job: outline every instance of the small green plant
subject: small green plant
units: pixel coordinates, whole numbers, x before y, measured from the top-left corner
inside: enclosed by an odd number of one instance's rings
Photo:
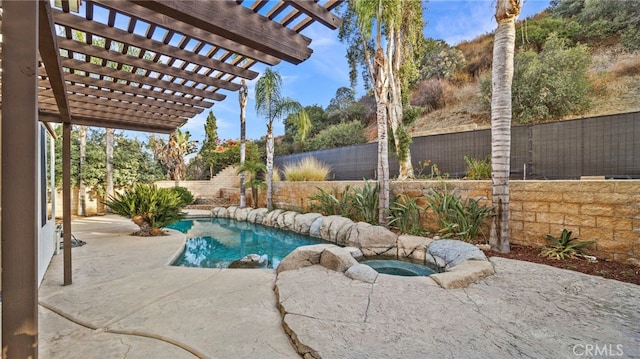
[[[251,188],[252,196],[252,206],[257,209],[258,206],[258,193],[260,188],[264,188],[265,186],[264,182],[259,178],[261,173],[262,174],[266,172],[266,168],[265,164],[257,161],[247,161],[243,164],[239,166],[236,171],[238,175],[244,172],[247,177],[246,180],[246,184]]]
[[[491,155],[489,155],[484,159],[476,159],[475,156],[464,156],[464,160],[466,164],[466,169],[465,178],[473,180],[491,179]]]
[[[418,205],[416,198],[400,193],[390,205],[390,214],[389,225],[402,233],[413,235],[423,235],[426,233],[425,229],[421,226],[420,215],[423,208]]]
[[[284,174],[287,181],[324,181],[328,176],[331,170],[329,166],[319,161],[313,157],[306,157],[296,163],[284,165]]]
[[[352,209],[352,219],[355,221],[363,221],[377,226],[379,213],[378,208],[378,198],[379,188],[378,184],[372,185],[373,181],[365,181],[363,188],[355,187],[353,189],[353,193],[350,197]]]
[[[438,165],[430,160],[426,160],[422,162],[419,161],[418,164],[416,178],[425,179],[445,179],[449,178],[449,173],[442,173]]]
[[[543,256],[554,259],[574,258],[584,250],[587,245],[594,243],[594,241],[576,241],[577,237],[571,238],[573,232],[566,229],[563,229],[559,238],[555,237],[550,234],[546,234],[546,239],[552,243],[542,249],[540,255]]]
[[[481,205],[478,200],[470,198],[463,200],[460,196],[455,193],[455,189],[449,193],[446,188],[442,190],[431,188],[430,194],[426,196],[428,207],[434,211],[440,228],[439,231],[445,238],[455,238],[467,241],[472,241],[481,233],[480,230],[484,220],[493,216],[493,208]]]
[[[348,186],[341,192],[334,186],[331,191],[327,191],[321,188],[317,187],[318,191],[314,195],[310,196],[312,210],[316,211],[324,215],[343,215],[348,217],[351,209],[350,204],[350,187]]]
[[[183,200],[178,193],[171,188],[158,188],[154,185],[142,184],[138,184],[132,189],[125,190],[123,193],[109,197],[105,204],[110,207],[113,213],[132,219],[135,224],[139,226],[140,230],[133,235],[144,236],[154,236],[161,235],[163,228],[175,222],[184,218],[186,214],[180,211],[183,205]]]
[[[177,186],[179,187],[176,187],[170,188],[177,193],[181,200],[181,207],[183,207],[193,203],[194,199],[194,198],[193,194],[186,188]]]

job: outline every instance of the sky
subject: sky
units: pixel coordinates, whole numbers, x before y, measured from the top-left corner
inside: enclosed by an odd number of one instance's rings
[[[283,81],[282,92],[284,96],[293,98],[304,106],[317,105],[326,108],[339,87],[349,87],[349,70],[345,55],[346,47],[338,39],[338,31],[332,31],[317,23],[303,30],[302,34],[312,39],[310,46],[313,50],[311,57],[300,65],[292,65],[284,61],[272,68],[280,73]],[[497,26],[494,18],[495,8],[495,0],[431,0],[425,4],[426,8],[424,15],[427,24],[424,31],[426,37],[445,40],[449,45],[455,45],[459,43],[493,31]],[[220,91],[228,96],[224,101],[218,102],[211,108],[217,120],[219,139],[239,139],[240,135],[238,92]],[[255,112],[254,89],[257,78],[247,82],[249,90],[249,97],[246,109],[248,139],[258,139],[266,134],[266,121]],[[191,139],[202,142],[204,138],[204,124],[209,111],[208,109],[185,124],[182,129],[191,132]],[[522,11],[519,19],[523,19],[540,12],[549,6],[549,0],[524,0]],[[274,134],[278,136],[284,134],[284,126],[281,119],[274,123]],[[257,63],[252,69],[261,72],[267,67]],[[357,99],[364,94],[360,89],[356,95]]]

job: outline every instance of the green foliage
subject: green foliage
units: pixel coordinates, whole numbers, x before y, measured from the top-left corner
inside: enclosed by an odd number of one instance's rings
[[[464,160],[466,164],[465,178],[473,180],[478,180],[491,179],[491,155],[489,155],[484,159],[476,159],[475,156],[464,156]]]
[[[397,133],[393,133],[393,136],[397,136],[399,141],[398,151],[397,156],[400,161],[404,161],[409,154],[410,148],[412,141],[412,137],[408,134],[403,126],[397,128]],[[395,146],[391,146],[392,149]]]
[[[181,200],[180,207],[183,207],[193,203],[194,199],[195,199],[193,195],[188,189],[184,187],[177,186],[172,188],[171,189],[176,192]]]
[[[351,122],[343,123],[327,128],[305,142],[305,150],[309,151],[361,144],[367,142],[364,132],[364,127],[361,121],[353,121]]]
[[[305,157],[296,163],[284,165],[284,174],[287,181],[324,181],[328,176],[331,170],[331,167],[319,161],[313,157]]]
[[[363,221],[374,225],[378,224],[378,200],[379,188],[377,182],[374,186],[371,181],[365,181],[363,188],[346,186],[342,193],[334,186],[330,192],[318,187],[318,192],[309,197],[312,210],[316,211],[325,215],[340,215],[351,219],[354,221]]]
[[[631,50],[640,48],[640,18],[638,15],[640,12],[640,1],[635,0],[627,1],[613,1],[555,0],[551,4],[551,10],[552,14],[577,22],[579,26],[579,30],[574,36],[574,41],[591,42],[596,42],[620,35],[620,43],[626,48]]]
[[[470,198],[462,200],[461,196],[457,195],[454,190],[449,193],[446,188],[442,190],[431,188],[430,194],[426,196],[428,207],[434,211],[440,228],[439,231],[445,238],[455,238],[467,241],[471,241],[477,238],[484,220],[493,216],[493,212],[492,208],[480,205],[478,200]]]
[[[352,210],[351,211],[351,219],[355,221],[363,221],[372,224],[378,224],[379,215],[378,204],[379,187],[377,182],[365,181],[363,188],[357,187],[353,187],[353,195],[350,197]],[[375,182],[375,186],[371,184]]]
[[[416,198],[403,194],[398,195],[390,205],[390,216],[389,225],[402,233],[421,236],[426,233],[425,229],[421,226],[420,214],[424,209],[418,205]]]
[[[311,202],[311,209],[326,216],[333,215],[340,215],[346,217],[350,217],[351,207],[351,198],[350,187],[348,186],[341,192],[334,186],[331,191],[327,191],[319,187],[315,187],[319,190],[311,196],[309,198]]]
[[[151,183],[165,178],[161,166],[153,157],[148,144],[137,139],[125,137],[122,132],[116,131],[114,137],[114,159],[113,163],[114,171],[114,188],[130,187],[137,183]],[[71,182],[73,186],[77,186],[81,177],[93,195],[104,195],[106,183],[106,157],[105,150],[106,146],[104,129],[88,128],[87,133],[85,161],[80,169],[80,155],[79,151],[80,145],[80,130],[75,125],[71,133]],[[55,141],[56,164],[56,187],[60,187],[62,183],[62,141]],[[56,128],[57,135],[62,137],[62,125]]]
[[[594,243],[594,241],[580,241],[576,242],[577,238],[571,238],[572,232],[565,229],[563,229],[560,238],[547,234],[545,238],[553,243],[542,249],[540,255],[550,258],[555,259],[575,258],[577,254],[581,254],[587,245]]]
[[[161,235],[161,229],[185,217],[185,213],[180,211],[183,201],[178,192],[170,188],[158,188],[154,185],[142,184],[138,184],[132,189],[128,189],[119,194],[109,197],[105,204],[110,207],[113,213],[132,219],[133,222],[140,227],[140,231],[135,234],[145,236]]]
[[[264,188],[265,184],[260,178],[266,171],[266,167],[264,163],[250,160],[246,160],[242,165],[238,164],[237,174],[240,174],[244,172],[247,177],[246,180],[246,184],[251,188],[252,194],[253,207],[256,208],[258,207],[258,192],[260,188]]]
[[[185,160],[185,156],[195,153],[197,149],[196,143],[190,139],[190,133],[187,131],[183,132],[179,129],[174,130],[166,141],[162,138],[151,135],[149,138],[149,144],[155,156],[169,176],[171,180],[185,180],[187,171]]]
[[[568,48],[564,40],[559,38],[555,34],[551,34],[545,43],[542,51],[539,55],[533,51],[526,51],[518,53],[514,60],[514,76],[512,92],[512,98],[513,118],[515,123],[525,123],[535,121],[556,119],[572,114],[580,114],[589,109],[590,105],[588,94],[591,88],[591,84],[587,76],[587,72],[591,59],[585,45],[578,45],[572,48]],[[491,78],[483,78],[481,82],[481,99],[486,107],[490,109],[491,95]]]
[[[421,162],[419,161],[419,165],[416,171],[416,178],[423,179],[445,179],[449,178],[449,173],[444,173],[440,170],[438,165],[430,160],[426,160]]]
[[[449,80],[453,79],[456,73],[462,70],[465,66],[465,58],[463,53],[458,48],[449,46],[445,41],[432,39],[424,39],[424,52],[420,61],[419,79],[424,80],[428,79]]]

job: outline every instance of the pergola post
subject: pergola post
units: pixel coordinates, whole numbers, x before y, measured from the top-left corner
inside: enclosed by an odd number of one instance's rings
[[[64,285],[72,285],[72,256],[71,233],[71,161],[71,124],[66,121],[63,125],[62,147],[63,183],[63,261]]]
[[[2,96],[1,151],[1,200],[2,284],[2,358],[38,358],[38,204],[38,123],[37,119],[38,21],[38,1],[3,1],[2,42]]]

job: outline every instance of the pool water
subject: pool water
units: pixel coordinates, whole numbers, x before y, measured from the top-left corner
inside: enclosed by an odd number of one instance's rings
[[[436,273],[434,270],[426,266],[405,261],[397,260],[367,260],[360,263],[370,266],[379,273],[400,276],[428,276]]]
[[[187,241],[182,254],[171,264],[177,266],[211,268],[227,268],[233,262],[251,254],[257,254],[268,260],[259,268],[276,268],[282,259],[297,247],[329,242],[299,234],[257,224],[221,218],[207,218],[182,220],[168,227],[186,233]]]

